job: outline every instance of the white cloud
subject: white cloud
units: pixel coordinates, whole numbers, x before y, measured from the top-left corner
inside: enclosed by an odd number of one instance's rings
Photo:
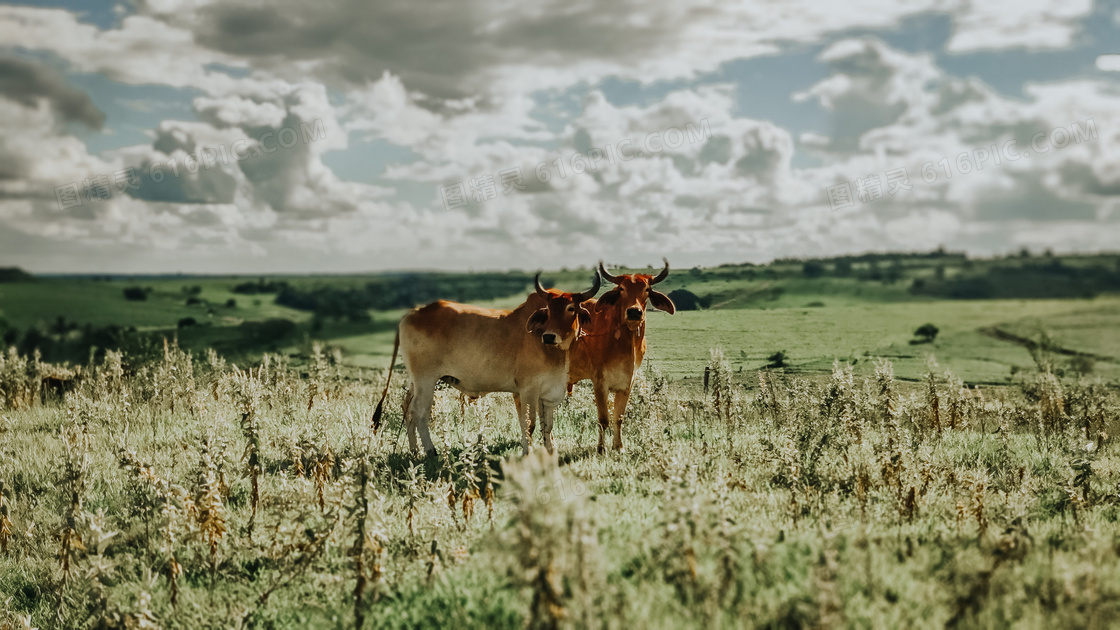
[[[1097,68],[1103,71],[1114,72],[1120,72],[1120,54],[1109,54],[1097,56],[1096,63]]]
[[[1088,16],[1092,10],[1092,0],[987,0],[980,2],[965,0],[954,12],[955,31],[947,46],[949,51],[960,53],[981,50],[996,50],[1012,48],[1045,49],[1057,49],[1069,46],[1078,30],[1078,21]]]
[[[141,15],[132,15],[125,18],[120,28],[105,30],[78,21],[76,14],[66,10],[0,5],[0,34],[3,47],[52,52],[70,63],[73,69],[81,72],[100,73],[116,81],[135,84],[157,84],[178,87],[206,87],[215,74],[204,69],[208,63],[221,63],[231,66],[245,66],[241,60],[196,45],[193,34],[188,30],[171,26],[161,20]]]
[[[506,0],[283,3],[277,6],[203,1],[146,0],[115,29],[100,30],[59,9],[0,7],[1,47],[52,52],[76,71],[99,73],[119,82],[198,88],[192,104],[197,120],[164,120],[152,130],[152,143],[91,157],[78,139],[63,130],[64,119],[97,119],[76,91],[52,82],[47,100],[0,100],[0,174],[11,167],[14,178],[0,179],[0,221],[25,233],[71,244],[131,243],[146,256],[200,260],[201,253],[224,252],[230,261],[258,255],[288,265],[360,259],[369,267],[565,265],[602,256],[646,262],[666,254],[701,263],[874,249],[931,247],[953,240],[990,246],[1045,238],[1043,223],[1055,225],[1054,240],[1070,243],[1098,223],[1093,243],[1115,233],[1120,180],[1119,97],[1113,82],[1085,81],[1030,85],[1023,100],[1005,98],[980,80],[948,77],[931,55],[903,53],[871,37],[832,42],[820,56],[830,75],[797,96],[828,111],[832,127],[793,136],[777,124],[738,116],[734,84],[679,89],[643,106],[616,106],[594,88],[558,134],[536,118],[538,90],[563,91],[610,77],[643,82],[690,80],[734,59],[777,53],[796,43],[817,43],[845,30],[890,28],[908,16],[942,14],[954,20],[949,52],[1069,47],[1090,7],[1088,1],[990,4],[934,0],[906,4],[877,0],[841,5],[802,0],[782,4],[613,0],[597,3],[517,3]],[[141,193],[62,212],[54,209],[53,186],[125,166],[183,161],[201,146],[229,146],[241,140],[257,157],[180,175],[159,187],[147,180]],[[1015,139],[1023,149],[1035,133],[1094,119],[1100,139],[924,184],[920,166]],[[352,138],[406,147],[420,159],[386,167],[394,189],[341,180],[322,162],[325,152],[347,149]],[[902,165],[909,167],[914,190],[833,213],[824,188]],[[497,198],[447,212],[437,187],[485,174],[495,177]],[[257,143],[262,134],[322,121],[326,137],[265,154]],[[634,159],[601,158],[593,173],[571,173],[571,155],[628,142]],[[712,136],[655,151],[645,143],[652,135],[689,127],[710,130]],[[498,172],[520,167],[526,190],[504,195]],[[794,151],[812,152],[822,166],[794,168]],[[213,62],[250,70],[246,77],[206,69]],[[1105,54],[1097,67],[1116,70],[1117,62]],[[549,182],[538,181],[539,164],[550,171]]]

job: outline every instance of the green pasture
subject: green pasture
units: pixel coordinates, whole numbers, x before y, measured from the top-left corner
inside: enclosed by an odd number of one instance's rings
[[[668,315],[650,310],[648,329],[649,360],[673,379],[699,379],[708,360],[708,348],[721,347],[735,370],[753,370],[768,365],[775,352],[785,352],[787,371],[805,374],[829,372],[834,361],[848,362],[863,373],[879,358],[892,359],[899,379],[919,379],[932,361],[970,383],[1006,384],[1035,363],[1027,346],[1048,336],[1057,367],[1113,379],[1120,377],[1120,294],[1105,292],[1094,298],[1000,299],[940,299],[913,290],[913,283],[971,274],[997,281],[1019,268],[1049,269],[1058,264],[1059,274],[1096,272],[1099,283],[1117,263],[1115,255],[1053,258],[1040,257],[973,261],[956,258],[851,259],[842,274],[839,260],[822,264],[822,275],[810,274],[800,261],[778,261],[767,266],[732,265],[703,269],[675,269],[658,288],[666,293],[684,289],[700,297],[708,308]],[[283,352],[303,361],[315,341],[339,348],[348,366],[384,370],[392,347],[395,325],[405,309],[369,310],[369,320],[323,316],[277,304],[274,294],[236,294],[232,288],[257,277],[163,276],[126,278],[54,277],[0,284],[0,316],[12,328],[50,330],[60,318],[77,325],[130,327],[161,337],[177,337],[183,347],[198,352],[211,347],[241,361],[265,352]],[[400,275],[373,275],[268,277],[305,291],[321,287],[359,292]],[[543,272],[544,282],[578,291],[590,281],[590,267]],[[262,340],[246,334],[246,323],[280,319],[294,323],[281,338]],[[475,303],[500,308],[514,308],[532,288],[526,285],[524,292]],[[941,331],[932,343],[913,344],[915,329],[929,322]],[[476,284],[509,279],[502,271],[466,275]],[[150,288],[146,301],[128,301],[122,294],[127,287]],[[195,326],[177,327],[184,318],[194,319]],[[1072,365],[1078,352],[1086,356]],[[424,273],[406,275],[423,280]]]

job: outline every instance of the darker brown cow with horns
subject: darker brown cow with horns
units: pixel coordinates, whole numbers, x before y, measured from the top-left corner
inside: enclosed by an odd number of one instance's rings
[[[645,321],[647,302],[657,309],[671,314],[675,313],[675,306],[669,297],[651,288],[669,276],[669,262],[663,259],[665,267],[657,275],[637,274],[612,275],[599,262],[599,275],[616,286],[598,299],[585,302],[584,306],[591,312],[591,322],[585,326],[584,333],[571,348],[568,381],[570,387],[584,378],[592,381],[600,428],[598,447],[600,454],[604,451],[605,434],[613,423],[613,449],[622,452],[621,426],[634,378],[646,352]],[[608,407],[608,394],[614,392],[613,415]]]

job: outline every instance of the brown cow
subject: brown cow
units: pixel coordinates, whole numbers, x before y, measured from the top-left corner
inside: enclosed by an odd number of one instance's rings
[[[651,288],[666,278],[669,272],[669,262],[664,260],[664,269],[656,276],[645,274],[610,275],[600,261],[599,272],[602,277],[617,285],[596,301],[583,303],[591,312],[591,323],[586,326],[584,333],[573,346],[570,355],[569,388],[584,378],[592,381],[600,426],[598,452],[603,453],[605,436],[611,420],[608,405],[608,394],[613,392],[613,448],[620,452],[624,450],[621,438],[621,426],[634,378],[646,352],[645,327],[645,313],[647,300],[655,308],[671,314],[675,313],[675,306],[669,297]]]
[[[600,287],[600,277],[596,272],[593,287],[582,294],[542,288],[537,275],[534,294],[522,305],[512,310],[494,309],[440,301],[413,310],[402,318],[395,341],[389,377],[373,416],[373,424],[378,425],[399,347],[411,384],[403,406],[411,450],[417,452],[416,431],[418,426],[425,453],[435,452],[428,429],[436,382],[443,380],[473,398],[489,392],[510,392],[528,404],[517,406],[523,454],[528,453],[532,437],[529,427],[539,411],[542,421],[541,431],[545,447],[553,452],[552,419],[556,405],[565,398],[569,349],[590,315],[580,304],[595,295]]]

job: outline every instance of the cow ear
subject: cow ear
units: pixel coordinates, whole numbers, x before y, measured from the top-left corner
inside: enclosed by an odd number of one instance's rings
[[[526,327],[528,332],[533,332],[535,329],[545,325],[548,319],[549,312],[547,308],[542,308],[533,313],[533,315],[528,319]]]
[[[654,290],[650,290],[649,297],[650,303],[657,309],[671,314],[675,314],[675,306],[671,299],[666,295]]]
[[[600,304],[612,305],[617,303],[621,296],[621,292],[618,288],[608,292],[599,297],[597,303]]]
[[[581,305],[577,306],[577,313],[581,326],[586,326],[590,325],[591,321],[591,314],[586,308]]]

